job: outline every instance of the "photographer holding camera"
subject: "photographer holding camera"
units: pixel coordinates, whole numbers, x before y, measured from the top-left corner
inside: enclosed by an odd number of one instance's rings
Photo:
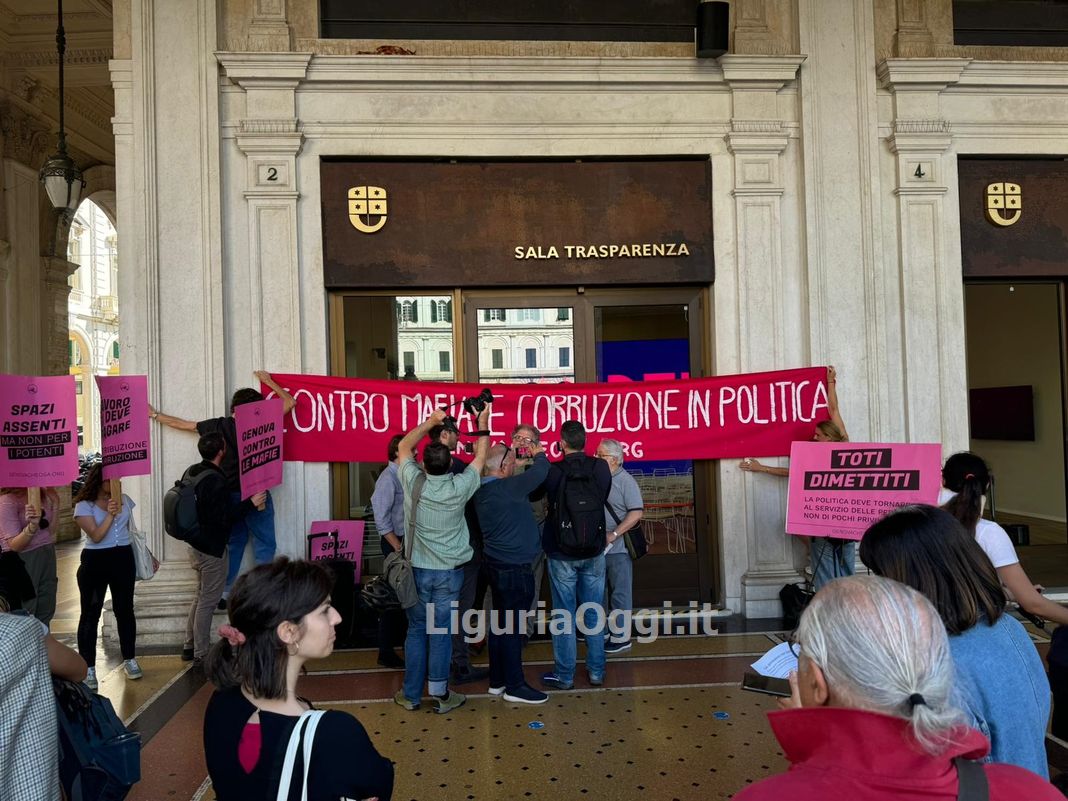
[[[473,553],[471,559],[463,566],[464,576],[459,598],[458,612],[461,619],[471,608],[481,608],[488,585],[484,570],[482,533],[473,499],[465,506],[465,514],[469,535],[469,540]],[[452,655],[450,673],[453,685],[462,685],[483,680],[490,675],[486,668],[472,668],[467,644],[463,630],[457,630],[453,635]],[[427,435],[431,442],[439,442],[449,448],[452,455],[449,472],[456,475],[462,474],[467,468],[467,463],[455,455],[459,438],[458,424],[454,417],[446,417],[443,423],[433,426]],[[492,392],[484,388],[479,396],[463,400],[464,409],[476,416],[482,405],[493,400]]]
[[[405,663],[404,688],[394,696],[395,703],[410,711],[419,709],[425,679],[436,702],[435,712],[444,714],[462,705],[467,697],[447,689],[453,640],[449,634],[428,634],[428,614],[433,613],[435,628],[448,632],[452,601],[458,601],[464,577],[463,565],[471,560],[473,553],[463,507],[480,487],[480,477],[489,449],[488,431],[493,397],[486,400],[480,397],[465,401],[465,408],[478,415],[479,434],[472,461],[459,476],[449,472],[452,454],[447,446],[439,442],[428,442],[423,451],[424,474],[412,456],[412,450],[433,427],[449,420],[446,410],[438,410],[416,428],[406,434],[398,446],[398,472],[404,492],[408,536],[413,538],[411,556],[412,569],[420,602],[407,610],[409,627],[404,649]]]

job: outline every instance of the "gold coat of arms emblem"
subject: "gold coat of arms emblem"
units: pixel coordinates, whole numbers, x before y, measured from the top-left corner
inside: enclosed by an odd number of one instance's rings
[[[348,212],[350,221],[354,228],[363,233],[374,233],[380,230],[385,224],[387,220],[387,194],[384,188],[372,186],[351,187],[348,192]]]
[[[993,223],[1000,226],[1011,226],[1018,221],[1022,213],[1022,200],[1021,185],[1014,183],[1004,182],[990,183],[986,189],[986,216]]]

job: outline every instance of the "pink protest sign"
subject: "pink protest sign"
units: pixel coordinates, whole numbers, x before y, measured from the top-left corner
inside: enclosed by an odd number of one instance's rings
[[[337,539],[336,557],[355,563],[356,581],[360,581],[360,572],[365,526],[364,521],[344,520],[346,521],[316,521],[311,524],[308,537],[308,559],[314,561],[335,558],[334,533]]]
[[[74,376],[45,377],[0,375],[0,486],[15,487],[53,487],[69,483],[78,476],[77,419]]]
[[[146,475],[151,473],[147,387],[147,376],[137,376],[97,376],[96,380],[100,395],[100,417],[102,440],[102,464],[103,478],[112,479],[138,475]]]
[[[281,399],[272,399],[235,406],[234,414],[239,452],[238,458],[241,492],[242,499],[248,499],[253,495],[281,484],[283,468],[282,433],[283,403]]]
[[[937,444],[896,444],[795,442],[792,447],[789,471],[789,493],[786,530],[792,534],[859,540],[870,525],[902,505],[914,503],[936,504],[941,482],[940,470],[941,446]]]

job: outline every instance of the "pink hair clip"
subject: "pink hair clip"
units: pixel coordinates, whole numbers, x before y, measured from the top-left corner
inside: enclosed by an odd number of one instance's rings
[[[245,643],[246,639],[245,635],[239,630],[231,625],[225,624],[219,627],[218,632],[220,636],[226,639],[232,647],[236,647]]]

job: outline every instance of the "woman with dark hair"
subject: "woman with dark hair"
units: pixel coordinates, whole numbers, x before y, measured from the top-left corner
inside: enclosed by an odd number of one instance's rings
[[[21,601],[20,607],[48,626],[55,613],[58,581],[54,529],[53,524],[57,518],[60,500],[54,488],[46,488],[41,492],[41,506],[30,505],[26,488],[0,488],[0,553],[0,561],[14,559],[22,561],[22,569],[13,564],[11,572],[21,579],[24,575],[29,577],[33,598],[29,597],[29,589],[21,599],[13,597],[19,593],[13,593],[10,601]],[[0,566],[0,573],[6,572],[4,567]]]
[[[981,517],[992,482],[992,475],[985,461],[975,453],[961,452],[953,455],[946,462],[942,472],[943,489],[939,499],[940,504],[969,531],[989,558],[997,572],[1000,581],[1007,589],[1012,599],[1026,612],[1062,625],[1068,624],[1068,609],[1043,596],[1031,581],[1022,567],[1012,542],[1005,530],[995,522]]]
[[[135,658],[136,624],[133,602],[136,571],[129,530],[135,503],[124,493],[120,499],[111,498],[110,483],[103,480],[101,463],[97,463],[90,470],[81,489],[74,498],[74,518],[85,536],[77,577],[81,606],[77,634],[78,650],[88,666],[87,686],[97,690],[95,663],[98,628],[106,591],[110,589],[117,626],[125,676],[133,681],[144,676]]]
[[[219,629],[223,637],[208,654],[207,673],[217,688],[208,705],[204,723],[204,744],[208,769],[218,801],[275,798],[279,790],[281,760],[296,724],[312,704],[296,695],[297,680],[307,660],[324,658],[332,652],[339,615],[330,604],[333,576],[318,564],[279,557],[274,562],[255,567],[236,581],[228,605],[229,624]],[[332,710],[321,716],[309,766],[301,766],[296,776],[307,772],[308,801],[336,801],[343,798],[389,800],[393,786],[393,763],[378,754],[361,724],[348,713]],[[290,793],[291,798],[300,798],[299,791]]]
[[[869,527],[860,543],[860,558],[876,574],[908,585],[927,597],[938,611],[946,628],[957,674],[961,706],[972,718],[972,724],[991,740],[991,761],[1018,765],[1048,778],[1044,737],[1050,711],[1050,688],[1039,654],[1020,622],[1004,613],[1006,597],[994,568],[972,536],[949,512],[930,505],[905,506]]]
[[[812,537],[809,549],[813,587],[817,590],[834,578],[853,575],[855,571],[855,555],[856,543],[852,541],[825,537]],[[840,412],[836,388],[836,369],[830,365],[827,369],[828,411],[831,418],[817,424],[812,436],[813,442],[849,442],[849,436]],[[789,468],[766,465],[755,459],[745,458],[739,464],[740,469],[749,472],[764,473],[784,478],[789,476]]]

